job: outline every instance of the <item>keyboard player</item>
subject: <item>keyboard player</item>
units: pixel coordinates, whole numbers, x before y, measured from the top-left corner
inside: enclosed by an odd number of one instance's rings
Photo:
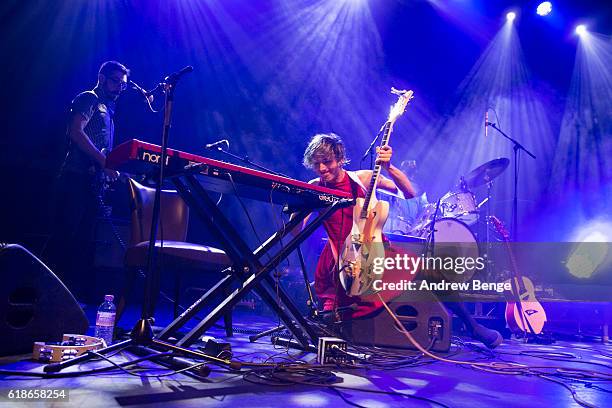
[[[111,149],[113,145],[114,127],[113,119],[116,101],[126,88],[129,71],[124,65],[116,61],[107,61],[102,64],[98,72],[96,85],[93,89],[79,93],[71,103],[67,127],[68,151],[56,180],[52,212],[53,214],[50,239],[44,251],[44,255],[53,270],[71,287],[71,283],[84,274],[90,265],[93,247],[92,243],[96,217],[99,209],[103,177],[113,180],[118,177],[117,171],[106,168],[106,157],[103,151]]]

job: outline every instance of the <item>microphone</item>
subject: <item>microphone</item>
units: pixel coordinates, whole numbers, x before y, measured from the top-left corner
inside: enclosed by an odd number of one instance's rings
[[[484,128],[484,133],[485,139],[488,135],[488,128],[489,124],[488,119],[488,108],[486,112],[485,111]]]
[[[225,144],[229,150],[229,142],[227,139],[223,139],[213,143],[207,144],[205,146],[206,149],[212,149],[216,148],[217,149],[221,149],[220,145],[221,145]]]
[[[194,71],[194,67],[190,65],[183,68],[179,71],[171,74],[164,78],[164,82],[169,82],[173,83],[177,82],[180,78],[182,76],[187,73]]]

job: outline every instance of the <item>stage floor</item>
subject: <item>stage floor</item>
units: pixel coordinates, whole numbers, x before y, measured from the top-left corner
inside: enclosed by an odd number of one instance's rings
[[[0,377],[0,406],[69,406],[92,407],[137,406],[171,406],[260,407],[283,406],[299,407],[360,406],[376,408],[406,406],[486,407],[497,406],[527,407],[542,406],[567,407],[578,405],[561,382],[576,392],[577,398],[595,407],[612,406],[612,346],[599,343],[574,343],[558,341],[551,345],[525,344],[516,340],[507,340],[492,353],[465,339],[457,338],[448,354],[435,353],[455,360],[481,362],[513,362],[536,367],[554,367],[595,371],[607,377],[607,381],[579,380],[550,376],[546,379],[535,376],[490,373],[465,366],[422,358],[415,366],[394,368],[372,365],[368,368],[331,370],[341,380],[334,387],[292,384],[268,385],[252,383],[255,377],[245,378],[243,373],[230,373],[223,368],[212,366],[213,371],[202,381],[183,374],[173,374],[156,364],[146,362],[128,368],[130,372],[118,371],[70,378],[40,379],[21,377]],[[235,336],[227,339],[232,345],[234,359],[251,362],[290,361],[316,362],[316,355],[272,345],[268,336],[250,344],[248,334],[272,327],[277,323],[274,318],[258,316],[251,312],[238,311],[234,317]],[[69,403],[11,402],[6,398],[9,389],[69,388]],[[30,360],[30,354],[0,358],[0,370],[19,370],[42,372],[41,365]],[[98,361],[65,370],[73,372],[108,366],[107,361]],[[137,358],[129,353],[121,353],[111,357],[115,363]],[[224,329],[215,327],[208,335],[224,340]],[[403,351],[409,356],[417,355],[415,351]],[[384,394],[389,392],[406,394],[404,396]],[[88,308],[88,315],[93,314],[94,308]]]

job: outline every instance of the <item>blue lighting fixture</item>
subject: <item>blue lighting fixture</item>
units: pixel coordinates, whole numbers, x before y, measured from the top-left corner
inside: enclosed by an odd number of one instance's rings
[[[585,24],[581,24],[577,26],[576,25],[575,32],[580,36],[586,34],[587,30],[587,28]]]
[[[512,22],[514,21],[516,17],[516,13],[512,11],[506,14],[506,17],[507,21]]]
[[[548,1],[546,1],[539,4],[536,11],[538,15],[542,16],[546,16],[552,12],[552,3]]]

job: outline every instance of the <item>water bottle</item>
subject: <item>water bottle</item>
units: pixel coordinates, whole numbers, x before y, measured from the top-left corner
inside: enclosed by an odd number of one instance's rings
[[[95,332],[95,337],[104,339],[107,345],[112,344],[114,326],[116,313],[116,308],[113,303],[114,297],[113,295],[105,295],[104,301],[99,307],[97,312]]]

